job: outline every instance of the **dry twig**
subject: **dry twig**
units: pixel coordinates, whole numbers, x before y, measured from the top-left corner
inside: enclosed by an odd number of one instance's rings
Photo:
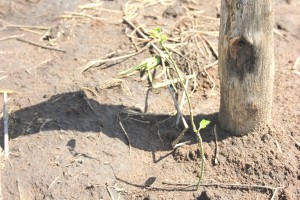
[[[86,87],[81,87],[82,90],[86,90],[90,92],[96,97],[98,97],[98,95],[93,89]]]
[[[84,97],[84,99],[87,103],[93,112],[96,114],[96,112],[91,104],[88,99],[89,98]]]
[[[33,69],[35,69],[39,67],[44,64],[48,63],[49,62],[53,60],[51,59],[47,59],[38,64],[33,67],[26,70],[25,71],[30,74],[30,71]]]
[[[222,187],[228,188],[247,189],[267,189],[273,191],[274,193],[278,191],[277,190],[285,188],[284,186],[276,187],[274,187],[266,185],[247,184],[240,184],[222,183],[203,183],[199,185],[201,186],[205,186]],[[183,183],[177,184],[166,182],[162,182],[163,184],[177,186],[187,186],[191,187],[192,186],[197,186],[194,184],[187,184]]]
[[[169,79],[167,79],[160,83],[158,83],[152,86],[154,89],[155,89],[167,86],[173,84],[178,83],[180,81],[179,78],[175,78],[171,80]],[[195,77],[195,75],[190,75],[186,76],[186,78],[187,80]]]
[[[274,28],[273,31],[274,34],[277,35],[286,41],[289,41],[279,30]]]
[[[30,29],[26,28],[20,28],[21,30],[32,33],[36,34],[41,35],[45,34],[45,31],[43,31],[43,32]]]
[[[112,61],[115,61],[128,58],[138,54],[142,52],[143,51],[144,51],[144,49],[142,50],[137,52],[121,56],[111,58],[107,59],[99,59],[88,62],[83,68],[82,71],[82,73],[86,71],[90,68],[96,66],[98,66],[104,63]]]
[[[131,143],[127,132],[124,127],[122,123],[123,119],[122,121],[119,114],[118,119],[120,126],[122,129],[127,139],[129,148],[129,154],[131,154]]]
[[[48,192],[50,190],[60,177],[60,175],[56,177],[49,186],[48,188]]]
[[[212,95],[216,85],[214,81],[208,72],[207,72],[206,68],[203,68],[203,69],[207,75],[209,79],[213,86],[210,92],[211,96]]]
[[[44,126],[48,123],[54,121],[53,119],[48,119],[50,118],[43,119],[39,118],[38,120],[40,121],[44,121],[43,122],[39,129],[39,132],[41,132]]]
[[[0,21],[2,24],[2,28],[0,28],[0,30],[3,30],[7,28],[21,28],[19,29],[23,28],[30,29],[45,30],[49,30],[51,28],[49,27],[43,26],[39,26],[25,25],[11,24],[5,21],[0,19]]]
[[[106,186],[108,192],[112,200],[114,200],[113,194],[112,193],[109,188],[109,186]]]
[[[209,46],[211,48],[212,52],[216,59],[218,59],[218,53],[216,49],[215,51],[215,49],[210,41],[208,40],[204,37],[203,38]]]
[[[277,147],[279,153],[282,153],[282,150],[277,140],[276,139],[275,143]]]
[[[209,69],[209,68],[214,66],[218,64],[218,60],[216,60],[216,61],[203,67],[205,69]]]
[[[297,141],[293,136],[289,135],[288,135],[295,143],[299,148],[300,146],[300,142]]]
[[[276,195],[279,188],[276,188],[273,192],[273,194],[270,200],[274,200]]]
[[[4,79],[8,77],[8,75],[7,75],[0,77],[0,80]]]
[[[18,38],[15,39],[18,41],[24,42],[41,48],[42,48],[56,51],[64,53],[67,53],[65,52],[67,51],[56,48],[43,45],[30,41]]]
[[[18,37],[23,37],[24,35],[25,34],[20,34],[18,35],[14,35],[1,38],[0,37],[0,41],[11,39],[20,38]]]
[[[296,69],[300,68],[300,57],[298,57],[295,62],[292,68],[292,70],[298,70]],[[298,64],[299,64],[299,65],[298,66]]]
[[[60,16],[62,18],[87,18],[89,19],[102,21],[106,19],[99,17],[95,17],[95,16],[83,13],[71,12],[65,12],[65,14]]]
[[[293,69],[297,69],[298,67],[299,69],[298,64],[300,61],[300,57],[298,57],[295,62],[292,68]]]

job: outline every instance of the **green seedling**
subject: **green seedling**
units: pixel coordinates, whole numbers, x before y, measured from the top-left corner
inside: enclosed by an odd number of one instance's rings
[[[129,76],[136,71],[143,71],[147,72],[151,86],[153,81],[151,71],[155,69],[160,65],[162,61],[161,56],[157,55],[156,56],[149,58],[146,59],[139,64],[126,70],[119,73],[118,75],[123,77],[125,76]],[[153,39],[158,39],[161,45],[163,42],[167,40],[167,35],[161,33],[161,29],[159,28],[155,28],[149,31],[149,37]]]
[[[145,59],[145,60],[138,65],[128,69],[119,73],[120,76],[129,76],[134,72],[138,70],[145,70],[148,74],[149,80],[152,85],[152,80],[151,71],[161,64],[163,65],[167,62],[176,73],[178,77],[180,83],[183,87],[184,91],[184,95],[186,96],[189,108],[191,122],[193,130],[197,138],[199,146],[201,150],[201,172],[199,180],[196,189],[198,189],[204,176],[204,172],[205,160],[203,145],[202,138],[200,134],[200,130],[206,128],[210,123],[210,121],[204,119],[199,123],[199,127],[197,129],[194,122],[194,118],[191,101],[187,90],[184,86],[184,81],[179,71],[180,71],[170,52],[168,48],[165,44],[165,42],[168,38],[166,34],[162,34],[161,28],[155,28],[149,31],[149,37],[156,40],[160,43],[162,49],[160,50],[155,46],[158,51],[160,55]]]
[[[158,39],[161,44],[165,41],[166,41],[168,37],[167,36],[166,34],[162,34],[161,32],[161,28],[155,28],[151,30],[150,29],[150,33],[149,37],[154,39]]]
[[[194,133],[195,133],[198,141],[199,146],[201,150],[201,173],[196,187],[197,191],[204,177],[205,159],[203,145],[202,138],[200,134],[200,130],[206,128],[207,125],[211,123],[209,122],[211,121],[203,119],[199,124],[199,128],[197,129],[195,124],[194,121],[194,116],[193,114],[191,101],[187,90],[184,86],[184,83],[180,75],[178,67],[171,54],[168,48],[165,44],[164,42],[168,39],[166,35],[162,35],[161,30],[160,28],[155,28],[150,31],[150,37],[156,39],[158,39],[162,47],[163,51],[164,54],[167,55],[168,61],[171,66],[173,66],[174,69],[177,74],[177,75],[180,80],[180,82],[184,89],[184,93],[186,96],[189,108],[191,121]]]
[[[119,73],[118,75],[121,76],[128,76],[132,74],[134,72],[138,70],[142,71],[146,71],[148,74],[149,80],[152,85],[152,78],[151,71],[158,67],[160,65],[161,61],[161,57],[159,56],[153,56],[155,57],[148,58],[143,61],[138,65],[130,68],[126,70]]]
[[[205,160],[203,144],[201,134],[200,136],[200,131],[201,129],[205,129],[210,123],[210,121],[208,120],[203,119],[199,124],[199,127],[196,131],[195,129],[194,131],[197,137],[199,144],[199,146],[201,150],[201,173],[196,187],[197,191],[200,186],[202,179],[203,181],[204,176]]]

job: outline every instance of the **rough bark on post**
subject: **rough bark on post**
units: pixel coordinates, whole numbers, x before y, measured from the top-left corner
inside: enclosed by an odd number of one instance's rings
[[[221,0],[221,18],[219,40],[219,70],[221,90],[221,101],[219,117],[219,121],[222,128],[235,135],[243,135],[248,133],[269,123],[271,116],[272,96],[273,90],[274,68],[273,27],[273,0]]]

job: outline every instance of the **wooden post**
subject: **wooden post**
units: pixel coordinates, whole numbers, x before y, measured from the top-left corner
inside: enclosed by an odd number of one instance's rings
[[[274,73],[274,59],[273,36],[273,0],[221,0],[221,18],[219,38],[219,71],[221,90],[221,101],[219,117],[219,121],[222,128],[235,135],[244,135],[256,129],[264,126],[270,122],[271,114]]]

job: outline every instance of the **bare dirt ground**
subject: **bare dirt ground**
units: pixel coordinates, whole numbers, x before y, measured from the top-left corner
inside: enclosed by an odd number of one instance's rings
[[[219,105],[219,89],[217,64],[204,69],[207,64],[216,62],[219,19],[219,1],[124,1],[120,0],[92,1],[11,0],[0,2],[0,89],[11,89],[14,93],[10,95],[7,105],[9,113],[10,155],[9,159],[1,159],[1,193],[3,199],[189,199],[300,199],[300,124],[300,63],[295,65],[296,59],[300,57],[300,0],[275,0],[275,46],[276,70],[272,124],[267,128],[242,137],[234,137],[218,129],[218,154],[216,163],[216,143],[213,128],[217,121]],[[116,76],[119,72],[134,66],[155,53],[150,47],[127,59],[109,60],[116,57],[128,55],[142,49],[147,42],[144,37],[142,40],[133,28],[122,20],[124,16],[141,30],[148,31],[154,27],[161,27],[174,41],[167,42],[174,44],[175,50],[186,59],[177,59],[179,65],[196,69],[198,86],[192,97],[195,118],[197,122],[204,118],[213,121],[202,133],[206,160],[205,175],[201,188],[196,192],[195,185],[199,176],[201,159],[196,139],[191,130],[187,132],[181,142],[190,141],[186,145],[173,149],[170,144],[182,130],[175,126],[176,117],[174,105],[170,94],[165,87],[147,92],[147,81],[140,78],[139,73],[123,79]],[[136,107],[147,111],[147,115],[142,116],[120,116],[123,109]],[[189,113],[186,104],[182,110],[188,119]],[[98,59],[108,59],[107,62],[90,63]],[[3,141],[3,120],[1,120],[1,141]],[[126,136],[120,125],[124,127],[128,135]],[[118,119],[122,117],[122,125]]]

